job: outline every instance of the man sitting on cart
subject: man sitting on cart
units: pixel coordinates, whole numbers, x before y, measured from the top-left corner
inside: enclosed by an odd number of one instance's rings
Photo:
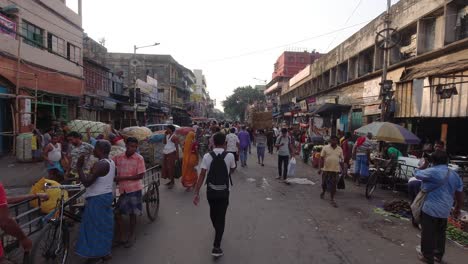
[[[126,152],[118,155],[113,158],[117,169],[117,175],[116,180],[119,186],[120,197],[117,203],[116,214],[116,222],[117,226],[116,235],[116,243],[119,245],[124,243],[126,248],[132,247],[136,239],[135,232],[137,221],[136,216],[142,214],[142,193],[143,187],[142,180],[146,171],[144,159],[140,154],[136,153],[138,146],[138,140],[132,136],[126,139]],[[129,215],[130,220],[128,228],[128,239],[124,240],[122,215]]]

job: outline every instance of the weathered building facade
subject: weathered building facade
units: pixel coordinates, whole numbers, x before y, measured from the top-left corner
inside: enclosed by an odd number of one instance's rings
[[[391,27],[397,31],[391,36],[397,44],[389,50],[388,74],[387,78],[393,81],[393,98],[387,110],[387,119],[400,123],[411,129],[422,138],[428,137],[431,141],[441,139],[448,143],[448,147],[454,152],[459,152],[455,142],[449,138],[460,138],[460,125],[467,123],[468,88],[466,71],[468,67],[468,9],[466,1],[456,0],[451,1],[441,0],[401,0],[390,8]],[[384,51],[380,48],[381,42],[376,41],[376,33],[383,29],[385,16],[382,14],[328,53],[300,72],[289,81],[289,89],[282,89],[281,102],[286,107],[297,104],[307,105],[310,113],[324,117],[332,127],[346,131],[351,131],[367,123],[380,119],[381,90],[380,85],[382,73]],[[468,142],[463,142],[464,147],[468,146]]]
[[[198,118],[205,118],[209,117],[209,115],[213,108],[213,104],[210,98],[207,88],[207,83],[206,78],[202,70],[198,69],[193,70],[195,78],[195,82],[192,86],[193,92],[191,95],[191,99],[189,105],[189,110],[192,114],[193,117]]]
[[[190,101],[190,96],[192,92],[191,86],[195,83],[195,75],[188,69],[179,64],[172,56],[168,55],[139,54],[121,53],[107,53],[106,65],[114,72],[121,73],[124,80],[125,93],[130,97],[130,101],[133,102],[133,95],[137,94],[137,102],[148,107],[140,107],[137,111],[144,113],[151,114],[153,121],[148,122],[164,122],[168,115],[172,116],[174,124],[189,124],[191,121],[186,109],[187,105]],[[132,89],[135,87],[135,80],[147,80],[148,76],[153,79],[157,80],[157,90],[159,91],[148,98],[151,98],[149,102],[142,102],[138,89],[135,94]],[[146,110],[150,107],[150,111]]]
[[[270,82],[266,85],[264,92],[266,96],[267,100],[267,107],[276,117],[280,112],[280,96],[282,91],[289,89],[289,80],[308,65],[312,63],[322,55],[322,54],[314,51],[310,52],[305,51],[301,52],[286,51],[281,54],[278,58],[274,65],[274,70],[272,74],[272,78]]]
[[[19,133],[31,131],[32,127],[45,128],[51,126],[53,121],[66,121],[76,117],[78,104],[83,92],[83,62],[82,58],[83,38],[82,20],[81,15],[74,12],[62,1],[56,0],[37,0],[33,1],[17,0],[0,0],[0,129],[0,153],[10,150],[12,137]]]

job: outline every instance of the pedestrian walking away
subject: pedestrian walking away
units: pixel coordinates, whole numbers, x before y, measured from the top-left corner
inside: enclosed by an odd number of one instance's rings
[[[278,151],[278,175],[277,179],[282,179],[282,180],[286,181],[290,156],[292,157],[295,154],[292,150],[292,144],[291,139],[288,135],[288,131],[285,127],[281,131],[281,136],[277,139],[276,143],[276,147]]]
[[[237,161],[239,160],[239,156],[240,142],[238,137],[235,133],[236,129],[235,128],[231,128],[229,134],[227,134],[226,139],[226,151],[233,154],[235,158],[236,165],[237,167]]]
[[[274,145],[275,143],[275,139],[273,130],[270,129],[266,134],[267,138],[268,153],[271,154],[273,154]]]
[[[258,164],[261,164],[261,166],[264,166],[264,160],[267,138],[265,134],[264,130],[259,130],[255,140],[257,147],[257,152]]]
[[[335,200],[335,196],[336,192],[338,179],[340,171],[340,163],[343,159],[343,152],[341,148],[338,144],[339,140],[337,136],[331,136],[329,145],[324,146],[321,152],[321,156],[319,168],[319,174],[322,173],[322,191],[319,198],[324,199],[327,189],[330,193],[331,203],[334,207],[337,207],[337,204]]]
[[[240,159],[242,168],[247,166],[248,150],[249,146],[251,143],[250,136],[248,132],[247,133],[246,128],[244,125],[241,130],[238,135],[238,136],[240,143]]]
[[[226,214],[229,203],[229,197],[230,193],[229,189],[229,185],[232,184],[231,175],[236,166],[235,164],[234,157],[231,153],[227,153],[224,149],[225,137],[221,132],[214,135],[215,149],[211,152],[204,155],[201,165],[201,170],[195,191],[195,195],[193,203],[198,206],[200,199],[199,192],[206,178],[207,192],[207,198],[210,208],[210,216],[215,232],[215,237],[213,245],[212,256],[215,257],[220,257],[224,254],[221,248],[221,243],[224,232],[226,219]]]
[[[96,144],[94,151],[94,156],[100,160],[93,165],[90,173],[85,173],[84,168],[85,156],[81,156],[77,162],[77,169],[81,182],[86,188],[85,196],[86,198],[86,204],[80,226],[78,238],[76,245],[76,254],[89,260],[101,260],[105,261],[110,259],[111,255],[112,242],[114,233],[114,217],[112,205],[113,201],[113,185],[116,171],[114,161],[108,158],[111,148],[111,143],[106,140],[99,140]]]
[[[373,136],[372,133],[368,133],[367,136],[363,136],[358,138],[353,148],[352,156],[355,164],[354,174],[355,180],[356,185],[360,186],[360,181],[364,179],[367,180],[369,174],[369,170],[370,154],[373,147],[371,140]]]
[[[422,170],[416,170],[415,177],[423,182],[421,187],[427,194],[421,211],[421,250],[418,257],[422,261],[427,263],[442,262],[445,251],[447,221],[455,201],[453,215],[456,219],[459,217],[463,203],[463,183],[459,175],[448,168],[448,156],[446,152],[441,150],[437,150],[431,155],[432,167]]]
[[[178,143],[179,145],[178,139],[175,135],[175,127],[172,125],[168,125],[163,142],[165,145],[163,151],[163,159],[162,174],[162,178],[170,180],[166,184],[170,190],[174,185],[175,170],[176,162],[179,158],[179,150]]]
[[[198,144],[195,138],[195,132],[191,131],[187,135],[185,141],[183,151],[182,173],[182,177],[181,181],[182,185],[186,188],[186,191],[191,191],[195,185],[197,181],[197,172],[196,167],[199,161],[198,156]]]
[[[118,184],[120,197],[117,202],[115,216],[116,214],[116,234],[115,245],[125,245],[126,248],[132,247],[136,240],[136,236],[135,231],[137,223],[137,215],[141,215],[142,211],[142,193],[143,185],[142,180],[145,174],[146,169],[144,159],[140,154],[136,153],[138,146],[138,140],[132,136],[126,139],[126,152],[118,155],[113,158],[113,160],[117,169],[116,181]],[[129,217],[129,223],[125,229],[124,226],[122,216],[127,214]],[[126,229],[128,234],[125,236]]]

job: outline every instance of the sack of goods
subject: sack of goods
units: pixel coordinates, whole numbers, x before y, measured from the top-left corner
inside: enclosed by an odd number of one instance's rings
[[[22,133],[17,136],[16,141],[17,139],[16,152],[16,156],[18,161],[21,162],[28,162],[32,160],[32,140],[33,134],[31,133]]]
[[[57,204],[57,200],[61,199],[61,190],[57,189],[51,189],[45,190],[44,186],[46,183],[51,186],[55,187],[60,185],[60,183],[48,179],[42,178],[32,186],[30,193],[31,194],[46,193],[49,198],[47,201],[42,201],[40,205],[42,213],[47,214],[54,210]],[[39,206],[37,200],[30,201],[31,206],[36,208]],[[64,195],[65,200],[69,199],[68,198],[68,192],[65,190]]]
[[[139,140],[137,141],[142,141],[146,139],[152,135],[152,133],[150,129],[146,127],[141,127],[135,126],[133,127],[128,127],[123,129],[120,133],[124,138],[133,137],[134,137]]]
[[[125,152],[126,150],[126,148],[120,146],[114,145],[111,148],[111,150],[109,156],[111,159],[116,156]]]
[[[153,166],[156,165],[155,162],[155,144],[153,144],[147,141],[148,140],[142,140],[144,141],[140,141],[138,149],[140,154],[141,155],[142,155],[145,161],[145,163],[149,164]]]
[[[90,141],[87,137],[87,130],[89,127],[91,135],[91,136],[95,138],[99,136],[98,135],[102,134],[106,140],[107,138],[108,140],[108,136],[111,131],[111,129],[110,125],[101,122],[97,122],[84,120],[73,120],[68,123],[68,127],[70,128],[70,131],[75,131],[81,133],[85,142]]]

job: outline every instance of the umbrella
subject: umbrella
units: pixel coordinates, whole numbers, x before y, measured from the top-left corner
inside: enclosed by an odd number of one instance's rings
[[[375,139],[382,141],[390,142],[394,143],[411,144],[420,144],[420,139],[415,135],[409,131],[405,128],[396,124],[388,122],[373,122],[354,131],[358,133],[363,134],[372,133]]]

